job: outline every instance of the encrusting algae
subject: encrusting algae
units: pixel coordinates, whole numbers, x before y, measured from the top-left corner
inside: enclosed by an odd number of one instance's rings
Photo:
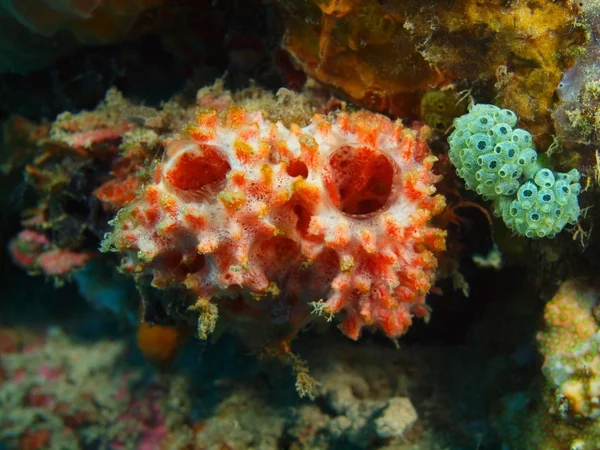
[[[526,1],[495,1],[465,0],[444,3],[436,0],[386,0],[377,2],[364,0],[300,1],[278,0],[286,21],[283,45],[308,75],[340,92],[362,106],[400,117],[419,117],[419,105],[424,92],[455,84],[460,90],[469,89],[486,92],[498,106],[513,110],[539,142],[546,144],[552,131],[551,116],[555,90],[563,73],[585,41],[585,32],[578,24],[579,9],[577,2],[540,0]]]

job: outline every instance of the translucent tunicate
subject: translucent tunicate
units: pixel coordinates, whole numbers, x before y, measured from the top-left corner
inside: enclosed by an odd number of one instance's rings
[[[530,133],[525,130],[519,129],[515,129],[512,133],[510,140],[521,148],[523,149],[527,148],[531,146],[533,141]]]
[[[488,131],[488,135],[494,140],[494,142],[498,143],[510,140],[512,133],[512,128],[508,124],[500,123],[495,125]]]
[[[537,161],[537,153],[534,149],[530,148],[526,148],[520,153],[517,159],[517,163],[522,167],[532,165],[536,163]]]
[[[519,188],[517,192],[517,198],[521,204],[525,209],[531,208],[535,203],[538,193],[538,189],[536,185],[532,182],[528,181]]]
[[[512,111],[508,109],[502,109],[493,113],[493,116],[496,121],[500,123],[507,123],[511,128],[515,126],[518,120],[516,114]]]
[[[491,116],[487,115],[483,115],[478,117],[474,121],[469,122],[468,127],[469,131],[473,133],[479,133],[486,132],[492,128],[495,124],[494,120]]]
[[[478,165],[484,169],[492,171],[496,171],[500,167],[502,162],[500,158],[493,154],[484,154],[486,155],[479,156],[477,160]]]
[[[469,137],[466,141],[467,146],[471,149],[479,154],[489,153],[494,147],[494,143],[490,137],[485,134],[481,133],[477,133]]]
[[[538,186],[546,188],[551,188],[555,182],[555,178],[553,172],[549,169],[544,168],[539,170],[534,176],[534,181]]]
[[[499,156],[505,161],[514,161],[520,152],[519,147],[515,144],[511,142],[502,142],[497,144],[494,148],[494,152]]]

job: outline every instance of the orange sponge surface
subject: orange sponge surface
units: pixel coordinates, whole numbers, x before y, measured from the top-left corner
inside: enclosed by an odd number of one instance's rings
[[[249,112],[238,106],[224,111],[202,110],[195,124],[188,126],[182,136],[167,143],[162,161],[155,166],[153,181],[144,187],[136,200],[120,211],[113,223],[115,229],[105,238],[103,249],[124,252],[123,270],[151,279],[155,288],[184,287],[196,297],[222,303],[244,300],[251,309],[276,297],[270,316],[275,324],[294,319],[300,304],[328,317],[339,316],[341,331],[356,340],[364,326],[381,329],[390,337],[402,336],[414,316],[426,316],[425,296],[432,284],[437,263],[435,253],[445,249],[445,233],[427,223],[444,208],[444,197],[435,194],[434,184],[439,178],[430,171],[436,159],[430,153],[423,136],[425,129],[411,130],[380,115],[364,111],[326,116],[316,115],[306,127],[268,122],[259,111]]]

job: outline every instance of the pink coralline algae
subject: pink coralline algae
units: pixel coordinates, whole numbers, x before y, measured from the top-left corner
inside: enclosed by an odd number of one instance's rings
[[[152,178],[112,222],[114,230],[106,236],[101,249],[125,253],[121,269],[158,288],[183,288],[196,299],[196,310],[216,310],[215,305],[242,320],[259,319],[274,324],[288,323],[296,331],[309,320],[311,311],[329,318],[340,312],[342,333],[356,340],[364,326],[383,330],[390,338],[404,334],[414,316],[428,317],[425,296],[433,283],[437,261],[434,253],[445,250],[445,232],[427,223],[445,207],[444,197],[435,194],[434,184],[440,178],[431,171],[436,158],[431,155],[425,140],[426,128],[410,129],[383,116],[364,111],[325,116],[316,114],[306,127],[269,122],[260,112],[233,106],[223,111],[204,109],[197,115],[197,123],[186,127],[182,137],[168,141],[163,158],[153,169]],[[204,319],[215,322],[217,314],[205,315]]]
[[[3,401],[0,405],[0,439],[11,448],[31,449],[96,447],[101,448],[159,450],[170,432],[165,423],[164,400],[163,389],[154,381],[146,381],[141,370],[133,370],[127,362],[129,349],[119,340],[101,340],[95,343],[81,342],[71,338],[60,328],[55,327],[43,335],[24,329],[0,329],[0,395]]]
[[[88,253],[80,252],[74,252],[64,249],[50,248],[51,243],[43,234],[32,230],[23,230],[9,245],[9,249],[15,263],[24,269],[36,272],[40,271],[46,275],[58,277],[68,275],[71,271],[82,267],[91,259],[92,255]]]

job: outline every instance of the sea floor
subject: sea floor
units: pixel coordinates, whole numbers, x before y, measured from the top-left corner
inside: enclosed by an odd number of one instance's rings
[[[311,377],[318,382],[313,400],[297,396],[293,371],[279,360],[266,358],[247,348],[235,335],[223,335],[216,343],[190,339],[170,367],[159,369],[146,361],[136,346],[135,327],[107,313],[92,309],[70,284],[55,290],[52,284],[14,271],[0,311],[0,449],[72,448],[77,449],[205,449],[209,450],[284,449],[384,449],[388,450],[501,449],[500,434],[510,433],[510,413],[503,398],[525,390],[536,372],[535,348],[522,338],[532,324],[527,312],[517,307],[518,289],[508,308],[492,303],[485,314],[467,331],[463,343],[431,337],[425,324],[417,327],[418,337],[393,342],[376,335],[367,335],[357,342],[350,341],[334,328],[305,330],[292,344],[293,353],[306,362]]]

